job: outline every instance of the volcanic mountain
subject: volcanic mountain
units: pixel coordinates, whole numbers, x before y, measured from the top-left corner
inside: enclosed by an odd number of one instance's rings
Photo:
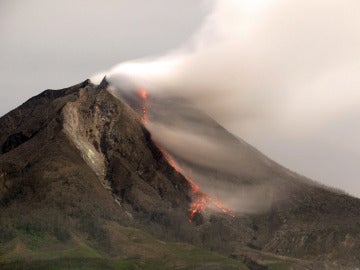
[[[360,265],[360,200],[322,186],[289,171],[266,157],[254,148],[228,132],[205,114],[196,111],[196,123],[206,123],[208,131],[214,139],[233,143],[231,158],[235,165],[225,169],[194,161],[175,151],[167,144],[159,145],[144,123],[143,107],[139,109],[127,99],[115,97],[105,78],[99,86],[87,81],[66,89],[45,91],[4,116],[0,120],[0,269],[49,269],[50,265],[63,269],[183,269],[351,269]],[[213,187],[228,186],[234,192],[254,194],[248,191],[266,187],[261,194],[272,199],[255,211],[242,211],[232,208],[227,211],[199,208],[194,212],[194,204],[201,198],[212,198],[211,189],[206,189],[206,179],[215,179]],[[160,112],[167,107],[166,101],[157,100],[152,110]],[[216,199],[226,200],[226,188]],[[177,114],[178,107],[172,105],[169,114]],[[158,113],[158,122],[166,122],[167,118]],[[184,168],[191,171],[194,178],[189,178]],[[205,188],[194,192],[194,184]],[[251,204],[259,198],[255,198],[247,207],[252,210]]]

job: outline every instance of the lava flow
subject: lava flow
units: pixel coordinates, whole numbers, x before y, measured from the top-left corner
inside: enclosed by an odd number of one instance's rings
[[[225,208],[219,200],[209,195],[203,193],[200,189],[199,185],[195,183],[195,181],[184,173],[184,172],[178,165],[171,156],[167,153],[160,147],[159,148],[163,154],[165,158],[171,166],[185,178],[190,185],[193,197],[193,201],[190,208],[190,215],[189,222],[192,222],[193,218],[195,217],[196,213],[199,213],[207,208],[214,207],[218,209],[222,212],[232,217],[235,217],[233,213],[229,209]]]
[[[189,222],[192,222],[196,214],[202,212],[207,208],[214,207],[218,209],[222,212],[232,217],[236,217],[229,209],[225,208],[219,200],[214,197],[208,195],[203,193],[200,189],[199,185],[197,185],[193,179],[188,176],[184,172],[171,156],[161,147],[154,141],[154,142],[162,153],[165,158],[170,165],[178,172],[183,175],[183,176],[189,184],[191,188],[191,192],[193,196],[193,201],[189,210],[190,210]],[[139,96],[142,101],[142,115],[141,120],[145,125],[147,121],[147,93],[145,88],[141,88],[139,92]]]
[[[145,124],[147,121],[147,93],[145,88],[141,88],[139,94],[139,95],[142,100],[142,108],[141,106],[142,112],[142,116],[141,121]]]

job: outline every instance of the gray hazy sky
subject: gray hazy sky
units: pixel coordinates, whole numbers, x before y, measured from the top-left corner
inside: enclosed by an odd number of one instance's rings
[[[0,114],[1,116],[36,94],[48,88],[55,89],[66,87],[87,78],[97,72],[108,68],[120,62],[134,58],[161,53],[178,46],[186,40],[201,23],[207,12],[207,7],[201,1],[185,0],[178,1],[154,0],[109,0],[103,1],[87,0],[63,0],[59,1],[45,0],[0,0],[0,53],[1,57],[0,66]]]
[[[118,63],[136,58],[163,54],[175,48],[182,47],[192,35],[200,30],[211,9],[211,1],[177,0],[123,0],[87,1],[64,0],[60,1],[42,0],[0,0],[0,75],[0,116],[6,113],[31,97],[48,88],[57,89],[69,86],[79,82]],[[289,119],[283,119],[285,128],[274,129],[276,120],[255,123],[254,133],[244,129],[243,125],[234,129],[236,133],[263,151],[269,156],[287,167],[330,186],[339,188],[360,197],[360,149],[359,138],[360,134],[359,109],[339,115],[336,104],[327,107],[322,111],[328,115],[327,121],[334,116],[334,124],[330,123],[321,127],[322,117],[312,123],[311,118],[323,104],[317,102],[321,100],[326,102],[321,93],[314,92],[318,95],[306,110],[297,100],[312,100],[312,94],[299,92],[295,95],[290,92],[294,100],[290,99],[293,110],[289,110]],[[338,34],[332,31],[344,32],[341,27],[351,30],[345,33],[351,35],[355,27],[342,24],[343,18],[351,17],[346,14],[337,21],[336,6],[341,0],[316,0],[317,6],[304,6],[305,13],[298,12],[301,6],[288,7],[284,12],[270,18],[262,29],[262,24],[250,41],[255,43],[245,46],[237,57],[253,63],[254,71],[270,74],[272,78],[263,78],[264,83],[272,83],[273,68],[276,63],[282,82],[281,73],[285,74],[294,67],[288,64],[288,59],[292,58],[302,64],[301,59],[296,59],[298,49],[296,45],[304,41],[303,46],[309,46],[310,58],[324,51],[324,59],[328,58],[325,52],[331,54],[331,46],[322,46],[313,52],[312,48],[318,45],[311,42],[317,38],[316,30],[307,38],[302,37],[314,28],[306,16],[311,16],[315,25],[321,21],[326,23],[319,25],[319,32],[326,28],[325,44],[338,44],[347,48],[346,37],[332,40]],[[232,35],[231,31],[236,31],[239,16],[231,3],[236,1],[217,1],[219,8],[207,22],[205,26],[211,25],[211,18],[215,21],[214,25],[223,31],[222,36]],[[195,58],[193,62],[195,73],[207,80],[215,69],[201,73],[196,68],[201,66]],[[222,54],[224,47],[215,48],[220,66],[228,67]],[[257,5],[270,0],[246,0],[249,4],[246,8],[250,10],[255,9]],[[358,95],[346,99],[342,104],[359,105]],[[251,82],[252,70],[244,69],[249,75],[244,81],[254,87],[253,82],[262,82],[257,78]],[[296,66],[295,73],[304,77],[294,76],[295,79],[312,78]],[[211,62],[207,63],[208,53],[204,53],[196,56],[211,69]],[[232,49],[226,50],[226,57],[233,62]],[[342,75],[340,82],[349,81],[346,77],[355,78],[352,74]],[[235,44],[235,51],[239,51],[237,45],[245,43],[236,41],[225,46]],[[262,104],[273,104],[264,95]],[[271,18],[282,18],[286,22],[274,22]],[[351,87],[356,90],[357,80],[353,80]],[[264,51],[262,45],[275,45]],[[223,82],[212,75],[215,84]],[[289,25],[286,21],[286,13],[292,21]],[[334,99],[342,100],[340,95],[334,95]],[[277,52],[282,45],[290,45]],[[306,136],[298,133],[306,129]],[[348,53],[359,52],[352,48]],[[338,58],[343,60],[343,54],[339,53]],[[293,114],[299,122],[292,121]],[[287,36],[293,39],[287,44]],[[252,103],[243,103],[244,108]],[[349,0],[348,5],[357,1]],[[249,94],[250,101],[255,97]],[[331,3],[327,9],[322,7]],[[249,23],[257,20],[250,18]],[[315,84],[308,87],[311,91]],[[238,38],[244,32],[238,32]],[[273,42],[277,38],[281,43]],[[206,38],[203,46],[207,47]],[[292,33],[300,33],[297,37]],[[293,133],[286,129],[294,129]],[[354,6],[355,13],[358,6]],[[318,11],[322,12],[318,18]],[[235,64],[233,70],[239,66]]]

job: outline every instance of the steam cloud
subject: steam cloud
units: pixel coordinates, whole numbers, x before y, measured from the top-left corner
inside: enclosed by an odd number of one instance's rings
[[[225,174],[254,182],[250,185],[240,184],[236,189],[231,183],[230,176],[226,179],[227,185],[215,177],[197,172],[195,176],[205,191],[217,195],[238,211],[251,212],[268,207],[274,195],[270,179],[265,179],[271,162],[261,155],[260,167],[255,166],[259,158],[246,152],[244,157],[239,156],[238,147],[249,148],[244,142],[238,143],[230,137],[223,138],[216,132],[215,123],[202,123],[195,106],[232,132],[268,152],[283,145],[292,146],[304,141],[325,142],[337,149],[350,150],[356,156],[360,157],[360,146],[358,142],[360,127],[358,120],[360,116],[360,2],[356,0],[315,0],[311,1],[291,0],[233,0],[221,1],[214,1],[213,10],[202,26],[185,45],[165,55],[122,63],[105,73],[109,81],[119,89],[124,89],[124,78],[129,78],[137,87],[146,87],[150,95],[154,96],[154,105],[148,109],[154,114],[147,125],[159,143],[177,157],[200,167],[217,168]],[[156,102],[159,98],[167,101],[166,105],[158,106]],[[180,98],[190,103],[179,105],[179,101],[172,97]],[[257,174],[262,181],[257,182],[249,176]],[[100,73],[94,80],[104,75]],[[260,197],[265,199],[258,203]]]

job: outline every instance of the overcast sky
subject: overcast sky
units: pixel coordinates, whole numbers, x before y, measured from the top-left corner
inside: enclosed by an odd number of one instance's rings
[[[123,61],[166,53],[170,50],[180,47],[200,29],[211,10],[211,1],[177,0],[126,0],[84,1],[64,0],[60,1],[42,0],[0,0],[0,7],[0,75],[0,116],[18,106],[29,98],[46,89],[59,89],[75,84],[95,74]],[[313,136],[290,136],[280,133],[281,129],[265,134],[261,132],[251,133],[239,128],[238,134],[280,163],[302,174],[328,185],[342,189],[356,196],[360,196],[360,182],[358,178],[360,171],[360,151],[358,135],[360,136],[359,111],[355,111],[350,115],[337,119],[336,125],[326,125]],[[232,14],[232,6],[226,6],[221,11],[224,18],[229,20],[224,25],[237,21],[239,17],[236,13]],[[254,40],[261,45],[266,43],[260,38]],[[284,24],[280,24],[279,37],[287,34],[280,31]],[[294,51],[289,51],[289,56],[294,56]],[[332,20],[336,26],[336,17]],[[359,100],[353,100],[360,106]],[[262,131],[266,129],[259,128],[255,130]],[[330,140],[325,139],[329,133]],[[249,9],[255,8],[250,4]],[[300,95],[299,98],[308,98]],[[285,60],[289,57],[284,55]]]
[[[63,0],[59,1],[45,0],[0,0],[0,52],[1,56],[0,67],[0,115],[4,114],[36,94],[46,89],[55,89],[69,86],[87,78],[97,72],[108,68],[123,61],[144,56],[158,54],[178,46],[189,38],[193,32],[201,23],[208,10],[207,6],[200,1],[186,0],[177,1],[155,0],[109,0],[103,1],[85,0]]]

